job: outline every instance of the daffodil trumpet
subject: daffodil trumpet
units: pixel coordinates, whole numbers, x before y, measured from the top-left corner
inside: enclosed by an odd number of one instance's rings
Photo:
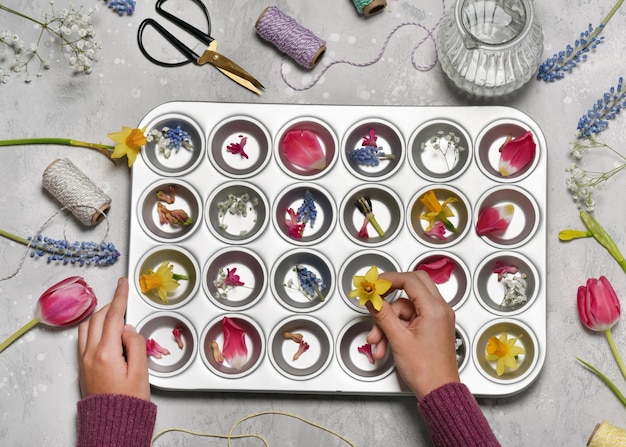
[[[135,128],[123,127],[121,131],[108,134],[109,137],[117,143],[116,145],[109,145],[87,142],[66,138],[29,138],[0,140],[0,146],[35,145],[59,145],[81,147],[97,150],[105,155],[112,160],[126,156],[128,160],[128,167],[132,166],[142,146],[146,145],[146,138],[144,134],[146,128],[141,129]]]
[[[374,228],[380,237],[384,237],[385,233],[377,221],[373,213],[372,205],[371,200],[368,196],[361,196],[356,199],[355,205],[363,215],[367,218]]]

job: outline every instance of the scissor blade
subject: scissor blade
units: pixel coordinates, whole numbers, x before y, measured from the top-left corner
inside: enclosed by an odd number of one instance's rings
[[[197,60],[198,65],[209,63],[213,65],[224,74],[234,81],[254,92],[260,95],[259,88],[264,88],[264,86],[250,74],[234,62],[222,55],[208,48]]]

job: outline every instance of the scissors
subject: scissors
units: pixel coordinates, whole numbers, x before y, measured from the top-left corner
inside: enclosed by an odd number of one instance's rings
[[[210,35],[211,24],[208,10],[200,0],[193,0],[202,10],[206,19],[208,29],[206,33],[198,29],[163,9],[161,5],[168,0],[157,0],[155,7],[157,13],[175,24],[204,43],[208,45],[203,54],[199,56],[156,21],[150,18],[144,19],[139,26],[137,39],[139,47],[144,56],[155,64],[166,67],[178,67],[192,62],[199,66],[208,63],[214,66],[225,75],[242,86],[257,94],[261,94],[259,90],[265,87],[250,74],[234,62],[217,52],[217,42]],[[154,58],[148,53],[143,44],[143,33],[147,26],[151,26],[187,58],[179,62],[164,62]]]

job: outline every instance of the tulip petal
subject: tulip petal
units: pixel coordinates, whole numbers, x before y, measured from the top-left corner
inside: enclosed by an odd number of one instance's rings
[[[515,174],[524,168],[533,161],[536,151],[536,144],[531,131],[528,131],[520,136],[504,143],[500,149],[500,153],[499,170],[501,174],[506,177]]]
[[[290,163],[305,169],[312,169],[321,170],[326,167],[326,162],[325,155],[315,132],[308,130],[294,130],[286,132],[281,142],[282,149],[285,157]]]
[[[616,324],[619,319],[621,312],[620,302],[612,286],[606,277],[602,276],[598,279],[592,278],[587,279],[586,286],[579,286],[577,294],[577,300],[579,316],[582,323],[590,330],[602,332],[609,330]]]
[[[515,208],[511,203],[504,205],[486,208],[480,212],[477,222],[476,227],[478,235],[482,236],[499,231],[504,231],[508,228],[513,216]]]
[[[432,280],[437,284],[441,284],[447,282],[450,278],[452,272],[454,268],[454,262],[451,258],[444,256],[439,259],[428,263],[423,263],[418,266],[416,270],[421,270],[426,271]]]
[[[230,318],[225,316],[222,321],[222,325],[224,337],[224,341],[222,353],[225,360],[229,362],[230,366],[238,370],[242,368],[247,361],[248,351],[245,339],[246,334],[245,330],[238,325]]]

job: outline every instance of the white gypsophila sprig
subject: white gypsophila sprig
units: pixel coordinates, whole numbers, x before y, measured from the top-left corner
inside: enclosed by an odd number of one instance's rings
[[[591,213],[595,208],[595,201],[593,194],[596,190],[601,189],[609,179],[622,170],[626,168],[626,158],[619,152],[601,140],[596,136],[589,138],[575,141],[571,143],[570,152],[570,156],[576,161],[570,166],[564,170],[570,175],[566,180],[566,184],[578,208],[582,208]],[[581,166],[582,160],[590,150],[600,150],[607,151],[617,157],[618,161],[612,169],[606,170],[596,170],[586,169]]]
[[[98,60],[101,44],[95,40],[95,32],[91,22],[92,15],[98,10],[97,6],[89,9],[85,14],[81,6],[77,9],[73,6],[56,11],[54,5],[54,1],[50,1],[50,13],[44,13],[42,21],[0,4],[0,10],[16,15],[35,23],[37,31],[34,42],[28,44],[16,33],[6,30],[0,33],[0,65],[4,62],[8,63],[8,69],[0,67],[0,83],[8,83],[11,73],[22,74],[26,83],[33,81],[31,63],[38,61],[38,66],[35,76],[40,77],[44,70],[51,68],[51,60],[55,58],[54,46],[60,46],[62,56],[74,73],[91,73],[94,63]]]

